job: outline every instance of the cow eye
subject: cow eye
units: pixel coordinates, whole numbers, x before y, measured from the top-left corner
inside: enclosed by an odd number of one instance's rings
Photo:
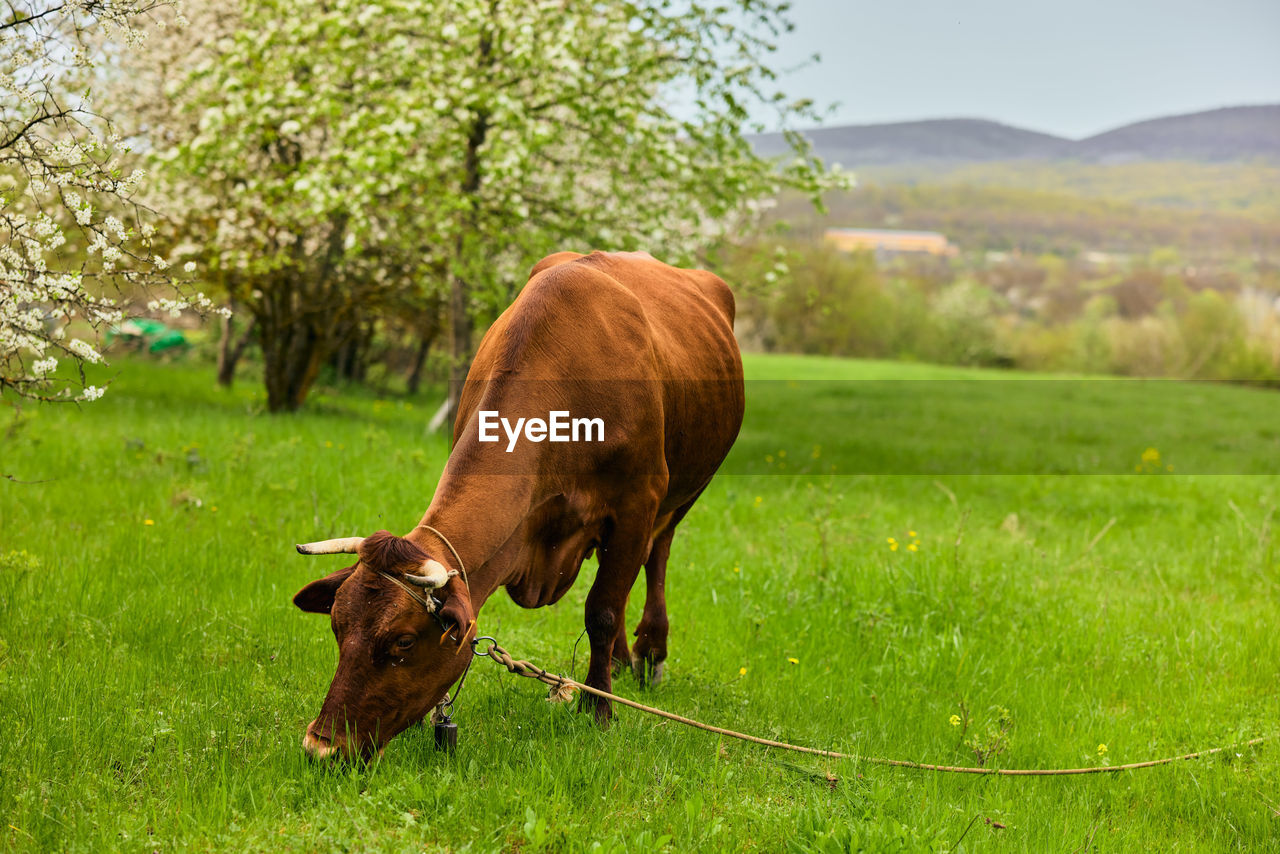
[[[396,641],[394,645],[396,650],[402,652],[407,650],[413,646],[416,641],[416,637],[413,635],[408,634],[400,636]]]

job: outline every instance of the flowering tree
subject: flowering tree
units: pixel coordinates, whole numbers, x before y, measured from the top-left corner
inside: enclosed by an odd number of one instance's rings
[[[774,87],[776,75],[767,62],[777,36],[788,27],[786,3],[740,0],[734,8],[699,2],[627,2],[479,0],[451,6],[439,31],[450,74],[432,104],[457,169],[444,189],[452,218],[443,226],[449,249],[453,370],[450,405],[455,407],[471,354],[472,316],[503,307],[524,278],[530,260],[561,248],[644,249],[671,263],[692,263],[698,249],[747,226],[758,204],[786,187],[800,189],[815,200],[840,179],[824,172],[798,134],[787,134],[794,158],[781,166],[757,157],[744,137],[750,107],[763,103],[775,106],[778,125],[817,118],[807,101],[792,102]]]
[[[103,58],[101,35],[129,49],[143,42],[143,22],[160,7],[174,7],[173,0],[8,0],[0,26],[0,245],[0,389],[43,400],[96,400],[105,390],[87,383],[82,365],[103,361],[96,342],[101,327],[123,319],[120,301],[110,291],[135,296],[159,285],[169,298],[152,301],[152,307],[178,311],[188,305],[166,273],[167,261],[152,251],[153,227],[135,198],[144,174],[137,169],[126,173],[120,161],[125,148],[107,120],[94,110],[90,99]],[[55,372],[62,358],[76,366],[75,375]]]
[[[756,157],[743,137],[751,104],[776,104],[780,122],[811,116],[810,108],[771,91],[770,40],[785,26],[785,3],[739,0],[732,15],[703,2],[596,2],[592,0],[280,0],[209,0],[193,16],[190,32],[153,40],[148,61],[120,78],[124,85],[150,87],[156,98],[135,91],[127,100],[144,108],[137,124],[152,146],[168,205],[184,204],[191,252],[254,317],[264,354],[269,409],[299,407],[325,358],[354,330],[361,314],[412,293],[426,303],[447,297],[455,380],[466,375],[474,321],[505,307],[534,259],[560,248],[647,249],[667,261],[690,261],[697,249],[742,223],[754,202],[790,185],[817,196],[830,182],[796,136],[794,161],[781,167]]]
[[[325,360],[358,330],[366,316],[414,295],[429,299],[442,264],[432,232],[440,217],[425,190],[439,183],[447,166],[433,149],[428,115],[415,106],[408,91],[424,64],[416,0],[375,3],[211,0],[189,10],[190,25],[183,29],[168,28],[142,51],[123,57],[124,72],[113,79],[112,100],[131,112],[132,131],[145,138],[157,175],[156,193],[167,209],[179,211],[171,227],[185,257],[200,261],[228,301],[251,314],[263,353],[268,406],[274,412],[299,408]]]

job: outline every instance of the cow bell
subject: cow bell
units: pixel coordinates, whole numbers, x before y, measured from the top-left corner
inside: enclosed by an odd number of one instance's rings
[[[434,724],[434,741],[436,749],[451,754],[456,750],[458,737],[458,725],[448,718],[443,718]]]

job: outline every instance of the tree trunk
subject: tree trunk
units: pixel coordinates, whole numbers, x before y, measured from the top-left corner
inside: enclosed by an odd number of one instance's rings
[[[357,322],[350,326],[350,330],[347,334],[337,333],[337,337],[341,342],[331,357],[330,361],[335,372],[340,379],[350,382],[363,382],[367,375],[367,368],[370,348],[374,337],[374,325]]]
[[[368,364],[374,338],[374,322],[358,324],[352,343],[352,348],[348,370],[348,379],[363,384],[367,377]]]
[[[284,271],[276,279],[262,282],[264,297],[257,311],[260,344],[263,354],[268,410],[274,413],[295,411],[301,407],[321,368],[341,339],[340,332],[356,310],[344,293],[342,283],[332,281],[340,255],[348,217],[344,214],[335,214],[328,237],[328,248],[317,269],[307,265],[301,237],[295,242],[298,258],[297,269]]]
[[[324,362],[333,350],[331,336],[315,328],[310,321],[318,316],[299,317],[293,309],[295,298],[288,285],[276,285],[272,298],[267,300],[259,317],[259,337],[264,363],[264,380],[266,388],[268,410],[273,413],[295,411],[302,405]]]
[[[264,326],[263,337],[264,376],[267,393],[267,405],[270,412],[292,412],[300,408],[316,378],[324,359],[325,349],[313,330],[297,322],[276,330],[277,334],[269,339]]]
[[[470,367],[473,324],[469,302],[469,289],[462,276],[454,275],[451,283],[450,306],[450,370],[448,396],[448,413],[445,425],[451,430],[457,414],[464,382]]]
[[[467,236],[475,230],[479,193],[483,180],[480,158],[480,151],[486,140],[490,124],[490,112],[482,107],[475,112],[468,135],[462,193],[467,205],[464,215],[466,227],[460,230],[455,242],[455,266],[452,274],[450,298],[451,356],[447,427],[451,429],[456,418],[464,381],[470,368],[473,324],[470,308],[470,287],[459,270],[466,270],[470,276],[471,266],[466,263],[468,253]],[[483,70],[492,64],[493,34],[488,28],[482,29],[479,42],[479,65]]]
[[[217,384],[223,387],[230,388],[233,384],[238,361],[248,346],[256,325],[256,320],[252,318],[237,340],[234,334],[233,314],[221,319],[221,333],[217,361]]]
[[[350,339],[336,349],[330,361],[336,375],[339,379],[349,381],[354,379],[355,350],[357,345],[355,339]]]
[[[437,330],[434,328],[420,336],[418,346],[415,353],[410,371],[406,379],[407,388],[409,395],[416,395],[419,390],[425,361],[431,347],[437,335]]]

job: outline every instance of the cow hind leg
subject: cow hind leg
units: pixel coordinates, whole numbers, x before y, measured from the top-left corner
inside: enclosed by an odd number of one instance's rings
[[[643,614],[635,630],[636,641],[632,648],[631,659],[633,673],[641,684],[659,684],[664,674],[669,624],[665,596],[665,579],[670,550],[676,527],[692,507],[700,493],[672,513],[657,519],[652,549],[644,565],[646,578],[646,596]]]
[[[655,538],[651,552],[645,564],[646,594],[642,616],[634,632],[636,639],[631,652],[630,661],[634,676],[642,684],[658,684],[662,679],[667,650],[668,622],[665,598],[665,579],[667,562],[674,529],[669,523]]]

